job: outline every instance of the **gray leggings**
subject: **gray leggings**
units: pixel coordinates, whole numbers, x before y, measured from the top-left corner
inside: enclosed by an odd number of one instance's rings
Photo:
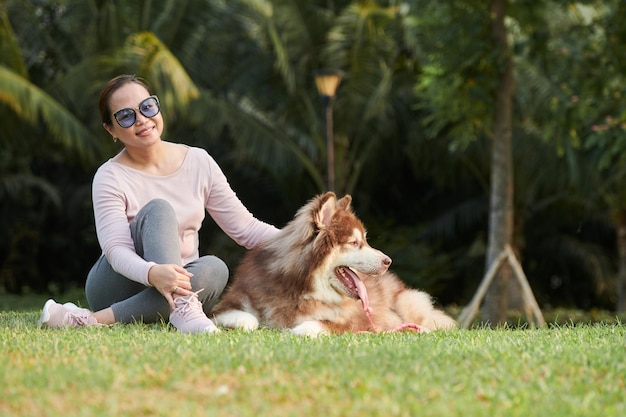
[[[85,288],[87,300],[92,310],[97,311],[111,307],[116,321],[122,323],[138,322],[153,323],[169,318],[170,308],[164,297],[154,287],[147,287],[114,271],[104,254],[98,260],[88,274]],[[181,264],[178,225],[173,208],[166,200],[154,199],[144,206],[130,224],[131,233],[137,254],[146,260],[161,264]],[[214,256],[203,256],[183,266],[194,275],[191,279],[192,291],[204,290],[197,295],[206,314],[208,314],[227,284],[229,272],[225,262]]]

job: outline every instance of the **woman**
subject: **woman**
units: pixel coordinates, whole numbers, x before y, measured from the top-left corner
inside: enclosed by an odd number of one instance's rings
[[[157,97],[151,94],[145,82],[134,75],[121,75],[109,81],[102,90],[99,101],[99,109],[105,130],[124,145],[122,150],[98,169],[93,179],[92,192],[96,231],[103,254],[89,272],[86,283],[86,295],[92,311],[67,303],[62,305],[50,299],[44,306],[39,324],[51,327],[71,327],[135,322],[154,323],[168,316],[171,324],[183,333],[213,332],[218,330],[207,315],[226,285],[229,272],[224,262],[215,256],[198,256],[198,234],[206,210],[220,227],[237,243],[249,248],[273,235],[278,229],[254,218],[233,192],[217,163],[202,149],[161,140],[164,124]]]

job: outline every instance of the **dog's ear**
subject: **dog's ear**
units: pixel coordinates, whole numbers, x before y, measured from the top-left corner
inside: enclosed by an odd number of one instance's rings
[[[316,214],[315,220],[317,225],[318,229],[322,229],[328,227],[334,214],[337,210],[337,200],[335,194],[331,192],[328,192],[320,198],[320,207]]]
[[[351,195],[347,194],[344,197],[339,200],[338,199],[337,205],[340,209],[344,210],[348,210],[350,206],[352,200]]]

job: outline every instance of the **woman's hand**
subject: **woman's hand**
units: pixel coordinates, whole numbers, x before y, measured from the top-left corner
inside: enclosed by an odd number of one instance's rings
[[[185,296],[192,295],[190,279],[193,275],[181,266],[173,264],[156,264],[150,268],[148,275],[148,282],[158,290],[170,304],[172,310],[174,307],[173,295]]]

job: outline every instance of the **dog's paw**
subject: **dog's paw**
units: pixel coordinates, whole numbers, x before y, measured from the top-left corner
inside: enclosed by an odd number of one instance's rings
[[[328,334],[326,327],[318,321],[306,321],[288,330],[292,333],[299,336],[303,336],[316,337],[320,335]]]
[[[255,331],[259,326],[259,321],[253,314],[239,310],[231,310],[217,315],[213,318],[217,325],[233,329],[241,329],[247,331]]]

